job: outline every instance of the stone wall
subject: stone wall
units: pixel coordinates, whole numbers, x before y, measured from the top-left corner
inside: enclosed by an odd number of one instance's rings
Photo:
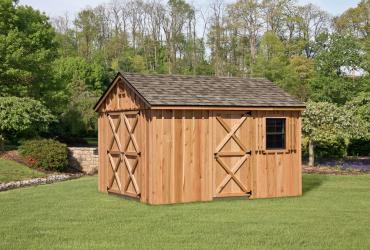
[[[96,174],[98,170],[99,159],[98,156],[98,149],[95,147],[69,147],[68,150],[68,155],[69,165],[74,168],[87,174]]]

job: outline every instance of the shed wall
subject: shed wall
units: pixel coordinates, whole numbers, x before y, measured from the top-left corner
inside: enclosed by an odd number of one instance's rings
[[[176,110],[153,110],[150,128],[151,141],[150,144],[151,149],[149,173],[149,181],[150,193],[149,202],[153,204],[185,202],[203,200],[201,201],[212,200],[212,159],[211,144],[212,137],[211,133],[210,112],[206,111]]]
[[[107,151],[120,151],[113,133],[112,125],[109,120],[110,118],[114,127],[117,127],[117,135],[119,139],[121,148],[124,151],[133,152],[137,151],[131,142],[127,145],[127,149],[123,148],[130,139],[128,135],[128,128],[125,119],[132,128],[136,118],[131,111],[140,111],[137,117],[138,121],[134,130],[133,135],[139,147],[138,165],[133,172],[134,177],[138,184],[140,192],[140,199],[144,202],[148,202],[147,170],[148,166],[149,138],[150,111],[146,109],[146,105],[138,95],[124,83],[122,79],[118,78],[116,83],[103,101],[99,109],[98,126],[98,140],[99,162],[99,170],[98,168],[99,180],[98,189],[102,192],[107,192],[107,188],[112,180],[114,174],[111,163],[112,159],[114,163],[118,162],[119,155],[113,155],[110,160]],[[125,186],[130,177],[126,166],[123,159],[117,168],[117,175],[121,185],[122,190]],[[110,192],[134,196],[135,190],[131,179],[127,190],[121,191],[116,179],[110,188]],[[135,159],[127,155],[127,159],[133,169],[135,165]],[[125,114],[125,118],[122,115]]]
[[[215,195],[213,175],[216,170],[214,156],[216,134],[218,133],[215,120],[218,112],[203,110],[152,110],[152,116],[149,135],[151,139],[150,146],[151,150],[149,172],[149,203],[155,204],[213,200]],[[252,198],[259,198],[301,195],[300,117],[300,113],[296,111],[253,111],[247,122],[248,134],[244,132],[244,136],[249,137],[247,145],[253,152],[248,160],[252,193]],[[265,149],[265,117],[286,117],[286,150],[279,150],[269,151]]]

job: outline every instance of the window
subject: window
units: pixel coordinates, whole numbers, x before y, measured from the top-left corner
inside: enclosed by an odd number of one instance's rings
[[[286,122],[285,118],[266,118],[266,148],[267,150],[276,149],[285,149],[285,122]]]

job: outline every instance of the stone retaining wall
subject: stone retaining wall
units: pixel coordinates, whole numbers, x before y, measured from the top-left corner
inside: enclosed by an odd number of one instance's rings
[[[95,147],[69,147],[68,150],[68,155],[69,165],[74,168],[87,174],[93,174],[97,173],[98,169],[99,160],[98,155],[98,149]]]

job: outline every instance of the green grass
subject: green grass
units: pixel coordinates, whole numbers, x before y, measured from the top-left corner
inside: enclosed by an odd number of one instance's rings
[[[5,182],[15,181],[34,178],[39,177],[45,176],[47,174],[28,168],[28,167],[18,163],[14,161],[8,160],[0,159],[0,183]]]
[[[97,192],[97,177],[86,177],[76,180],[48,185],[14,190],[0,193],[0,249],[174,249],[184,248],[191,249],[370,249],[370,176],[341,176],[303,175],[304,193],[303,197],[272,199],[219,201],[199,203],[157,206],[150,206]]]
[[[98,144],[98,138],[96,137],[85,137],[84,139],[87,141],[88,145],[93,146],[97,146]]]

